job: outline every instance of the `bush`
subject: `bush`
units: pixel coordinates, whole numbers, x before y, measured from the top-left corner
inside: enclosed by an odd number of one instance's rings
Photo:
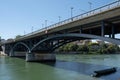
[[[77,51],[81,51],[83,54],[83,52],[87,52],[88,54],[89,50],[88,46],[84,45],[80,45],[77,49]]]
[[[63,46],[62,45],[59,49],[59,51],[63,51],[67,52],[72,51],[77,51],[78,46],[79,45],[70,43],[68,44],[67,44]]]
[[[120,49],[117,45],[109,44],[104,44],[100,45],[97,43],[90,43],[86,45],[79,45],[72,43],[68,43],[70,44],[67,44],[63,46],[62,46],[57,50],[61,52],[61,51],[66,52],[75,51],[79,52],[78,51],[83,53],[96,54],[109,54],[117,52],[115,51],[120,51]]]

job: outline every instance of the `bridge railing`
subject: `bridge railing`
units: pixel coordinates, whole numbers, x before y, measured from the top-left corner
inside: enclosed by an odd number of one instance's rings
[[[120,0],[114,2],[103,6],[90,11],[84,13],[73,17],[60,22],[54,24],[44,28],[38,30],[31,33],[27,34],[22,37],[20,38],[22,38],[32,35],[36,34],[40,32],[46,31],[50,29],[64,25],[75,21],[80,20],[84,18],[89,17],[96,14],[106,11],[107,11],[120,6]]]

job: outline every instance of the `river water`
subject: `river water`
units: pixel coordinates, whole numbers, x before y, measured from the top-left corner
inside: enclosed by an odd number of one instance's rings
[[[23,59],[18,58],[14,58],[2,56],[0,56],[0,80],[120,80],[120,56],[119,54],[113,55],[78,55],[80,54],[75,55],[71,54],[72,55],[56,55],[57,59],[57,61],[55,62],[27,62]],[[109,75],[103,76],[99,78],[96,78],[91,76],[95,70],[99,70],[108,68],[112,68],[110,67],[115,67],[117,68],[117,72],[114,73]]]

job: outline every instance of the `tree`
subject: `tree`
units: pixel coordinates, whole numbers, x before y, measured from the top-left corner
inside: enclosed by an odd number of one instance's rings
[[[77,51],[81,51],[83,54],[83,52],[87,52],[88,54],[89,50],[89,49],[87,45],[80,45],[77,49]]]
[[[78,52],[83,53],[96,54],[112,54],[118,51],[120,51],[120,49],[117,45],[105,43],[100,45],[99,43],[91,43],[83,45],[78,45],[73,43],[69,43],[63,46],[58,49],[60,51],[68,52],[73,51],[78,51],[76,52],[80,51]]]
[[[119,51],[119,47],[116,45],[110,44],[107,49],[107,50],[109,54],[114,53],[117,51]]]
[[[11,38],[10,38],[6,40],[8,41],[6,42],[11,42],[15,40]]]
[[[72,51],[77,51],[78,45],[77,44],[69,43],[65,45],[60,47],[59,50],[59,51],[63,51],[67,52]]]
[[[18,39],[22,37],[21,35],[17,35],[15,39]]]
[[[89,51],[96,52],[100,47],[101,46],[97,43],[89,43],[88,45]]]
[[[78,45],[76,44],[70,44],[69,47],[69,51],[77,51]]]

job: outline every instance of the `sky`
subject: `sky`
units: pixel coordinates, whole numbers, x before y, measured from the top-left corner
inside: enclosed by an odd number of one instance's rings
[[[90,2],[91,4],[91,9],[94,9],[100,7],[104,5],[118,0],[0,0],[0,35],[2,39],[16,38],[15,37],[15,36],[20,35],[28,34],[29,33],[45,27],[45,23],[48,26],[56,23],[63,20],[67,19],[71,17],[71,7],[73,8],[72,12],[73,16],[75,16],[86,12],[90,10]]]

